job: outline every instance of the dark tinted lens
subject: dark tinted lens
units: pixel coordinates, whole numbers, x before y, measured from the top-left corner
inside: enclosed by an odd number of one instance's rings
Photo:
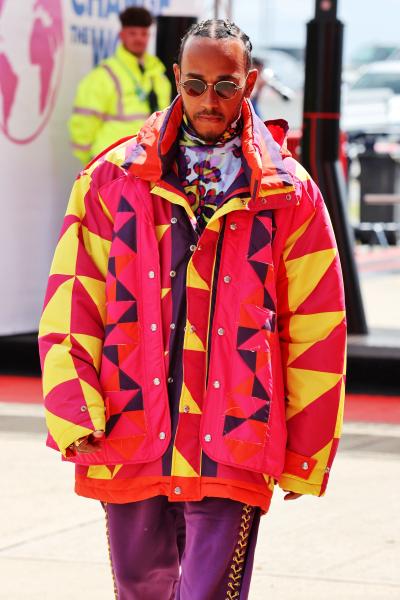
[[[235,83],[228,81],[221,81],[215,84],[215,89],[216,93],[222,98],[225,99],[229,99],[233,97],[236,93],[238,88],[237,87]]]
[[[192,79],[184,82],[182,84],[187,94],[194,97],[202,95],[205,91],[207,87],[207,86],[203,81],[196,79]]]

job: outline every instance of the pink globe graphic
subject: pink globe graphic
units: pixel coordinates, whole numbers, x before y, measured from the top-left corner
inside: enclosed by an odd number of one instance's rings
[[[62,0],[24,0],[23,4],[14,0],[0,0],[0,127],[4,135],[11,141],[18,144],[27,144],[38,136],[45,126],[51,114],[60,82],[62,69],[63,44]]]

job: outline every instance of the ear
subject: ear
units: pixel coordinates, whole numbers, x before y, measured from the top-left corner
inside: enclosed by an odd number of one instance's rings
[[[180,68],[178,64],[176,63],[174,63],[173,68],[176,86],[178,94],[180,93]]]
[[[251,94],[252,92],[258,77],[258,73],[257,69],[251,69],[248,73],[246,81],[245,90],[244,96],[248,98]]]

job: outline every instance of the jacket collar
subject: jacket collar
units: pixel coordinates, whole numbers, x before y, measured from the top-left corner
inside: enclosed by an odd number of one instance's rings
[[[242,135],[243,167],[249,184],[250,198],[247,208],[252,209],[267,208],[276,208],[295,203],[295,190],[291,176],[284,167],[283,158],[290,155],[285,145],[287,123],[281,120],[264,123],[257,117],[250,102],[245,98],[242,107],[243,128]],[[160,186],[171,170],[177,151],[181,123],[183,116],[183,104],[179,94],[168,109],[155,113],[150,117],[139,132],[127,154],[127,158],[123,166],[134,176]]]
[[[116,49],[115,54],[116,58],[127,67],[135,71],[140,72],[138,58],[124,47],[122,43],[119,43]],[[144,53],[142,62],[146,66],[149,57],[148,53]]]

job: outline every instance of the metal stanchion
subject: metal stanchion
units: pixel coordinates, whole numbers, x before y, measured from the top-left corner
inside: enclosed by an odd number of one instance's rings
[[[346,207],[346,188],[343,170],[339,160],[339,128],[341,85],[343,35],[343,25],[337,18],[337,0],[316,0],[315,18],[307,24],[306,64],[302,144],[302,163],[310,172],[322,191],[330,214],[338,245],[342,266],[346,297],[346,304],[349,334],[367,334],[368,330],[360,288],[358,274],[354,258],[354,240],[348,221]]]

